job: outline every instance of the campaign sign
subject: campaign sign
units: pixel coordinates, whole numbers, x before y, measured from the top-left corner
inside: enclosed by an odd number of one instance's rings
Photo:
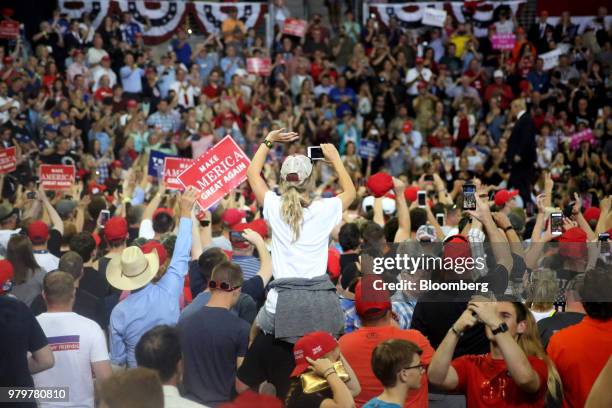
[[[72,187],[75,181],[75,167],[71,165],[41,165],[39,172],[39,181],[42,188],[46,190],[59,190],[68,189]]]
[[[14,21],[4,20],[0,22],[0,38],[7,39],[16,39],[19,35],[19,21]]]
[[[178,178],[185,188],[192,186],[201,192],[197,203],[203,211],[207,210],[247,179],[246,174],[250,161],[246,155],[229,135],[228,135],[202,155],[193,161],[193,165],[180,174]]]
[[[366,159],[371,158],[375,158],[378,154],[380,146],[378,142],[366,139],[362,139],[360,142],[358,152],[359,152],[359,156]]]
[[[284,22],[282,33],[298,37],[304,37],[306,32],[307,22],[303,20],[291,18],[286,18]]]
[[[271,58],[247,58],[246,60],[247,72],[250,74],[265,76],[269,76],[271,72]]]
[[[447,16],[447,12],[445,10],[428,7],[426,7],[423,14],[422,23],[424,25],[439,27],[444,27],[445,21]]]
[[[163,173],[164,161],[166,157],[171,157],[173,156],[156,150],[151,150],[149,156],[148,171],[148,175],[156,178],[160,178]]]
[[[177,177],[179,175],[192,165],[195,160],[187,158],[171,157],[166,157],[164,162],[163,179],[165,185],[167,189],[172,190],[184,190],[184,186],[180,182]]]
[[[3,174],[10,173],[16,170],[16,166],[17,162],[16,157],[16,147],[11,147],[0,150],[0,173]]]
[[[493,34],[492,39],[492,48],[499,50],[512,50],[514,47],[516,38],[514,34],[510,33],[505,34]]]
[[[577,150],[582,142],[587,142],[593,145],[596,141],[594,136],[592,133],[591,129],[586,129],[578,133],[573,134],[570,138],[570,148],[573,150]]]

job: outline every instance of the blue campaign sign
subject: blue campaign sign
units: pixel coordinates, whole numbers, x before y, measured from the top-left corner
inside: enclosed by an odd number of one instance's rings
[[[165,157],[172,157],[174,156],[155,150],[151,150],[149,156],[148,171],[148,175],[156,178],[160,178],[163,174],[163,170]]]
[[[375,158],[378,154],[380,147],[380,143],[370,140],[364,139],[360,141],[359,148],[358,152],[361,157],[366,159],[371,158]]]

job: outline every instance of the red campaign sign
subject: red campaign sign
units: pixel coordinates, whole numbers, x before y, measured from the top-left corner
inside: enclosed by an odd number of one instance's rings
[[[19,26],[21,24],[17,21],[4,20],[0,22],[0,38],[9,39],[16,39],[19,35]]]
[[[266,76],[269,76],[271,72],[271,58],[247,58],[246,62],[247,68],[247,72],[251,74]]]
[[[515,35],[511,33],[507,34],[493,34],[492,39],[492,48],[499,50],[512,50],[514,47],[516,39]]]
[[[304,37],[306,32],[307,22],[304,20],[289,18],[285,19],[282,31],[282,33],[298,37]]]
[[[40,184],[43,189],[54,190],[61,190],[71,188],[75,181],[75,167],[71,165],[40,165],[39,178]]]
[[[16,170],[17,159],[16,158],[16,147],[10,147],[8,148],[0,150],[0,173],[3,174],[10,173]]]
[[[194,160],[193,165],[178,176],[178,180],[186,187],[193,186],[201,193],[197,203],[204,212],[246,180],[246,175],[250,160],[229,134],[205,153]]]
[[[184,187],[178,179],[177,177],[193,164],[194,160],[188,158],[166,157],[164,163],[163,176],[163,180],[165,184],[167,189],[172,190],[177,190],[181,191],[184,190]]]

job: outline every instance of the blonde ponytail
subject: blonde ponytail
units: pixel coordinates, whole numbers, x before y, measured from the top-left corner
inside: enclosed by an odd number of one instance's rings
[[[282,220],[287,224],[288,224],[293,233],[293,242],[297,241],[299,238],[303,216],[303,212],[301,196],[296,187],[292,186],[288,186],[281,198],[281,207],[280,212]]]

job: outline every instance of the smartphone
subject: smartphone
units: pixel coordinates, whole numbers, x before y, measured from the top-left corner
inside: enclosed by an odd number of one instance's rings
[[[26,195],[27,199],[36,199],[36,192],[32,191],[29,192],[28,191]]]
[[[563,213],[557,212],[559,213],[553,213],[550,215],[551,231],[552,235],[555,236],[559,236],[562,234],[563,218]]]
[[[575,204],[575,201],[571,201],[565,208],[563,211],[563,215],[567,218],[570,218],[573,214],[573,208]]]
[[[444,213],[436,213],[436,219],[437,223],[441,226],[444,226],[445,224],[445,217]]]
[[[609,254],[610,252],[610,246],[609,242],[610,234],[607,232],[603,233],[599,233],[598,239],[601,243],[600,248],[600,253],[603,254]]]
[[[108,210],[101,210],[99,218],[99,223],[100,227],[104,228],[105,225],[111,217],[110,215],[110,211]]]
[[[476,186],[473,184],[465,184],[463,187],[463,210],[476,210],[476,201],[475,197],[476,191]]]
[[[241,231],[231,231],[230,234],[230,241],[233,242],[245,242],[247,241],[244,237]]]
[[[417,192],[417,202],[419,207],[425,207],[426,205],[426,191],[422,190],[421,190]]]
[[[324,157],[322,152],[322,148],[319,146],[309,146],[307,152],[308,157],[312,160],[324,160]]]

